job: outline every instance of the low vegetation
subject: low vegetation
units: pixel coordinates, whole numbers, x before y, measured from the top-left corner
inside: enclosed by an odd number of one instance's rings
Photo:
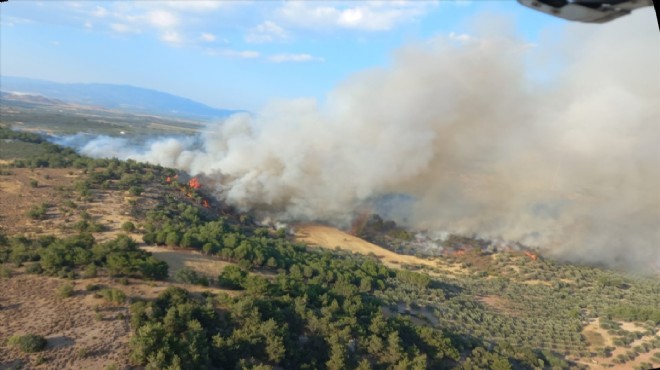
[[[46,339],[42,336],[33,334],[29,334],[25,335],[13,335],[7,340],[7,344],[10,346],[16,347],[23,352],[28,353],[39,352],[46,348],[47,343]]]
[[[0,235],[0,276],[9,277],[15,272],[71,279],[89,279],[86,290],[73,295],[73,283],[63,282],[57,294],[69,302],[86,293],[103,299],[101,304],[120,311],[130,323],[130,365],[154,369],[204,369],[209,368],[284,369],[552,369],[587,368],[594,358],[600,363],[639,366],[659,363],[660,283],[657,278],[631,276],[593,267],[567,264],[508,253],[486,253],[477,245],[463,256],[443,257],[448,263],[459,264],[465,272],[458,276],[427,266],[391,269],[374,257],[353,254],[347,251],[314,249],[291,240],[283,231],[256,225],[251,216],[212,201],[202,190],[176,178],[176,171],[131,161],[90,159],[43,141],[38,136],[0,129],[0,138],[42,146],[44,150],[28,158],[16,159],[7,169],[50,167],[78,168],[85,173],[65,191],[76,193],[65,202],[41,203],[27,213],[36,222],[51,217],[57,208],[80,220],[62,236],[45,233]],[[128,198],[126,211],[131,221],[121,220],[121,230],[111,238],[96,240],[105,230],[86,210],[84,203],[104,192],[120,192]],[[210,274],[186,266],[170,276],[168,265],[139,247],[136,234],[148,245],[183,248],[223,262],[224,267]],[[375,218],[363,229],[377,236],[374,230],[385,230],[387,241],[408,241],[412,235],[400,227]],[[130,293],[134,280],[169,280],[167,289],[148,298]],[[23,349],[22,340],[37,348],[38,336],[27,338],[11,337],[9,345]],[[479,241],[454,238],[450,242],[468,245]],[[95,317],[103,323],[109,315],[100,309]],[[113,279],[115,287],[98,283],[100,278]],[[583,331],[588,327],[600,331],[592,336]],[[94,356],[85,347],[79,358]]]
[[[111,276],[122,276],[141,277],[147,279],[163,279],[167,277],[168,271],[167,264],[154,258],[148,253],[138,248],[136,242],[126,235],[119,235],[113,240],[103,243],[97,243],[92,235],[88,233],[83,233],[62,239],[49,235],[43,236],[33,239],[23,236],[19,236],[8,238],[0,244],[0,263],[10,262],[20,267],[25,263],[30,263],[30,271],[34,273],[42,273],[48,275],[73,278],[82,274],[90,277],[97,274],[99,268]]]

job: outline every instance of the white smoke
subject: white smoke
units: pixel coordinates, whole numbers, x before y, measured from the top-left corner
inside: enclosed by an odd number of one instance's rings
[[[256,115],[238,114],[210,128],[201,136],[201,147],[193,148],[195,139],[168,139],[152,143],[136,151],[108,138],[88,143],[81,151],[86,154],[130,158],[175,167],[213,179],[219,195],[234,206],[265,211],[282,220],[320,219],[341,222],[365,201],[384,194],[408,194],[417,200],[407,218],[412,225],[514,240],[539,245],[560,255],[589,261],[647,268],[650,263],[660,263],[660,44],[653,11],[641,11],[606,25],[568,25],[560,46],[531,48],[523,42],[490,30],[465,42],[444,36],[404,47],[395,53],[392,67],[359,72],[332,91],[323,105],[312,99],[274,102]],[[563,63],[553,78],[540,82],[532,76],[545,73],[534,66],[552,65],[552,59]]]

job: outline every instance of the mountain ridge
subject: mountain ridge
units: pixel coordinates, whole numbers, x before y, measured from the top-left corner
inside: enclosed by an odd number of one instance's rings
[[[152,89],[129,85],[100,83],[61,83],[38,79],[9,76],[0,76],[0,91],[16,93],[24,93],[57,99],[69,103],[100,106],[111,109],[119,109],[131,112],[166,115],[202,119],[224,118],[242,110],[235,110],[215,108],[188,98]]]

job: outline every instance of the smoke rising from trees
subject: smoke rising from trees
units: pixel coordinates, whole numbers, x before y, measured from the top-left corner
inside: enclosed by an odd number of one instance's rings
[[[343,224],[355,209],[382,194],[410,194],[416,200],[405,217],[412,226],[522,241],[569,259],[646,269],[660,267],[660,41],[652,11],[640,12],[605,25],[567,25],[560,45],[550,46],[551,39],[536,47],[492,30],[459,39],[442,36],[405,46],[394,54],[391,66],[357,73],[336,87],[322,104],[312,99],[277,101],[254,115],[240,114],[209,127],[198,139],[161,139],[141,148],[128,147],[116,139],[100,138],[87,143],[81,152],[98,156],[113,156],[153,162],[186,170],[193,175],[202,174],[223,199],[241,208],[260,210],[284,220],[327,220]]]

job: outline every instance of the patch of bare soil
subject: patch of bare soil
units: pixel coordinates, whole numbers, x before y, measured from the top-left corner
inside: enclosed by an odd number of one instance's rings
[[[654,339],[658,335],[650,336],[645,336],[637,340],[630,344],[629,348],[621,347],[617,347],[614,345],[612,336],[604,329],[600,327],[600,319],[594,319],[588,325],[583,328],[582,334],[590,345],[591,352],[599,348],[608,347],[615,347],[611,356],[607,358],[601,357],[595,357],[592,359],[578,359],[577,361],[589,366],[592,369],[605,369],[626,370],[634,368],[644,362],[649,363],[653,363],[652,358],[654,351],[650,351],[647,353],[640,353],[633,361],[629,361],[623,364],[617,364],[611,361],[620,354],[628,352],[631,348]],[[620,322],[622,329],[629,331],[645,331],[634,323]]]
[[[66,198],[67,192],[60,190],[70,186],[80,174],[80,170],[42,168],[44,169],[10,168],[11,175],[0,175],[0,182],[0,229],[11,235],[18,233],[29,233],[40,234],[45,230],[54,231],[65,218],[61,211],[56,205],[62,204]],[[28,210],[33,206],[43,204],[44,202],[53,205],[47,209],[46,217],[42,220],[32,220],[27,215]],[[31,185],[32,179],[37,181],[36,188]]]
[[[225,267],[234,263],[219,260],[214,257],[207,256],[197,251],[182,249],[175,249],[159,246],[141,246],[142,249],[151,253],[156,258],[167,263],[169,267],[169,276],[172,277],[176,272],[185,267],[189,268],[200,274],[204,275],[211,280],[215,280]],[[216,293],[221,293],[233,296],[242,294],[241,291],[225,289],[212,286],[207,287],[198,285],[179,284],[170,278],[169,283],[171,285],[180,286],[192,292],[197,293],[205,291]],[[263,270],[258,272],[251,272],[251,274],[257,274],[267,278],[271,278],[275,275]]]
[[[542,285],[551,286],[551,284],[550,282],[536,279],[532,279],[530,280],[526,280],[520,281],[524,284],[529,285]]]
[[[16,272],[10,279],[0,279],[0,369],[9,369],[22,364],[22,368],[55,369],[102,369],[108,365],[115,364],[122,368],[128,367],[129,345],[131,330],[129,323],[129,302],[136,299],[154,299],[168,287],[178,286],[195,293],[207,292],[237,295],[241,292],[161,281],[145,281],[138,279],[127,279],[127,284],[120,284],[116,280],[106,277],[76,280],[68,280]],[[15,334],[23,335],[30,333],[45,336],[49,345],[44,351],[32,354],[25,354],[16,349],[5,345],[7,338]],[[104,288],[116,288],[122,290],[128,297],[127,302],[121,305],[109,303],[85,288],[93,283]],[[65,284],[71,284],[74,288],[74,294],[67,298],[60,298],[57,294],[58,289]],[[43,358],[43,363],[39,364],[39,358]]]
[[[627,331],[632,332],[642,332],[646,331],[646,329],[634,323],[630,322],[621,322],[621,328]]]
[[[391,307],[387,306],[381,307],[381,311],[386,318],[395,317],[405,313],[406,318],[411,320],[415,325],[424,326],[432,325],[437,327],[438,323],[438,319],[434,317],[432,313],[426,310],[422,309],[418,309],[408,308],[404,303],[400,303],[396,305],[396,310]]]
[[[478,297],[478,301],[493,309],[498,312],[513,316],[515,316],[516,312],[510,308],[508,300],[504,298],[498,296],[490,295]]]
[[[8,279],[0,279],[0,344],[0,368],[7,368],[10,364],[23,363],[25,368],[36,368],[39,357],[45,362],[37,367],[42,369],[100,369],[109,364],[127,365],[129,336],[128,311],[127,305],[111,305],[93,297],[91,292],[86,292],[82,281],[68,281],[61,279],[21,274]],[[35,354],[25,354],[14,348],[7,347],[5,344],[8,337],[15,334],[22,335],[32,333],[46,337],[48,344],[46,350]],[[59,298],[56,291],[66,283],[74,285],[74,295],[67,298]],[[96,317],[95,306],[100,316]]]
[[[128,366],[129,342],[131,333],[128,322],[128,303],[120,305],[111,304],[84,289],[87,285],[94,284],[121,289],[131,299],[153,299],[170,286],[179,286],[195,293],[207,292],[234,295],[242,293],[235,291],[176,283],[172,281],[160,282],[148,282],[128,278],[129,285],[122,285],[107,277],[72,281],[23,273],[21,268],[12,278],[0,280],[0,369],[18,368],[61,369],[101,369],[113,363],[122,368]],[[0,175],[0,229],[9,235],[22,234],[34,235],[47,234],[65,236],[78,233],[71,227],[81,219],[79,213],[84,210],[90,215],[90,221],[103,225],[104,231],[92,233],[98,242],[111,239],[122,233],[121,226],[126,221],[137,222],[129,214],[131,197],[124,191],[94,190],[89,201],[81,201],[72,186],[82,174],[79,170],[65,169],[12,169],[10,175]],[[178,250],[156,247],[143,247],[169,264],[171,275],[183,267],[188,267],[215,279],[227,263],[194,251]],[[45,336],[48,342],[47,350],[34,354],[24,354],[17,349],[6,346],[6,339],[12,335],[29,333]],[[50,203],[45,217],[40,220],[32,220],[26,215],[31,206]],[[75,291],[73,297],[59,298],[56,291],[65,284],[71,284]],[[140,200],[142,204],[153,203],[159,194],[146,191]],[[141,234],[128,234],[141,243]],[[36,187],[30,184],[33,179],[39,183]]]
[[[21,234],[36,235],[50,234],[62,237],[78,233],[74,229],[74,225],[81,220],[80,212],[85,211],[90,215],[90,221],[103,226],[103,231],[93,233],[96,240],[102,242],[115,238],[119,234],[125,232],[120,228],[126,221],[137,222],[129,214],[131,197],[125,191],[115,190],[93,190],[91,196],[91,200],[81,200],[76,191],[72,189],[74,183],[82,174],[80,170],[64,169],[35,169],[11,168],[11,175],[0,175],[0,229],[9,235]],[[45,216],[41,219],[32,219],[26,215],[31,208],[45,203],[49,205]],[[131,232],[131,237],[139,242],[142,242],[142,235]],[[35,188],[29,183],[35,179],[38,184]],[[65,204],[74,204],[73,208]]]
[[[153,254],[154,257],[165,262],[169,265],[169,273],[172,275],[182,268],[187,267],[197,272],[213,278],[217,277],[224,267],[231,264],[231,263],[206,256],[199,252],[190,250],[173,249],[165,247],[155,246],[143,246],[142,249]]]
[[[97,241],[102,242],[113,239],[119,234],[127,234],[120,227],[127,221],[137,223],[135,219],[129,215],[130,206],[129,201],[134,198],[126,196],[124,191],[113,191],[106,190],[102,191],[94,191],[93,200],[86,204],[86,210],[91,216],[94,221],[104,227],[104,231],[93,234]],[[135,233],[131,233],[128,235],[140,243],[142,240],[142,235]]]
[[[356,253],[366,255],[374,255],[384,263],[389,266],[399,268],[402,263],[427,265],[434,266],[432,262],[412,256],[400,255],[376,245],[332,227],[320,225],[300,225],[295,228],[296,240],[312,245],[332,249],[338,248]]]

